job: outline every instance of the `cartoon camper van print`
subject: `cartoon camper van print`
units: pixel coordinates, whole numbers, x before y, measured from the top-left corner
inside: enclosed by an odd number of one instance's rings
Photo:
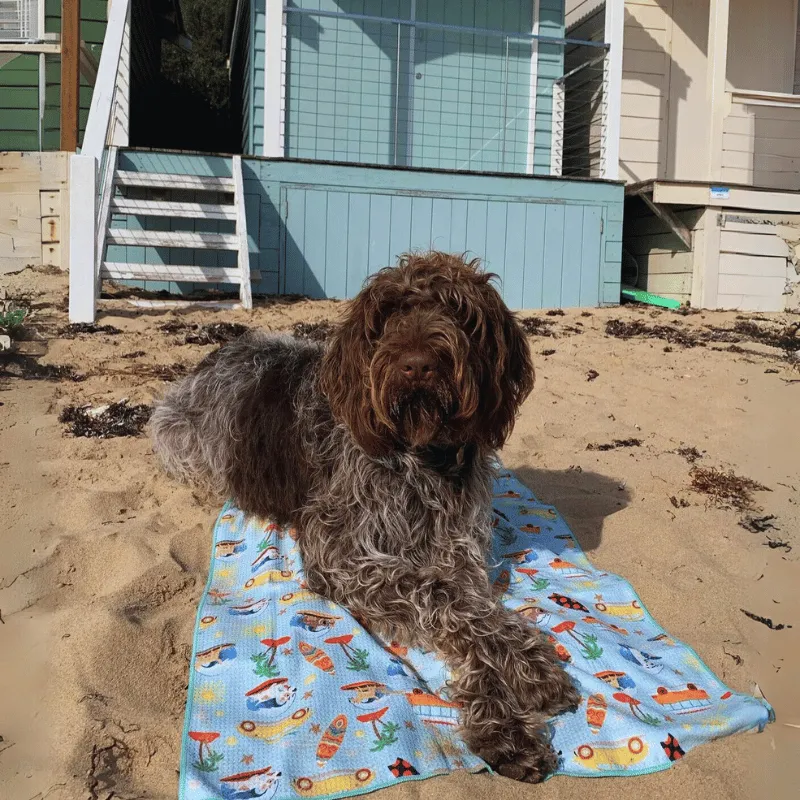
[[[365,787],[371,783],[375,776],[374,770],[364,767],[353,771],[336,771],[313,776],[302,776],[295,779],[292,783],[295,792],[301,797],[336,796],[348,793],[361,793]]]
[[[291,685],[286,677],[276,677],[267,680],[245,693],[248,709],[255,711],[268,711],[283,708],[288,708],[294,701],[296,697],[296,688]]]
[[[305,609],[296,611],[290,622],[291,626],[300,628],[311,633],[320,633],[330,631],[342,617],[323,612]]]
[[[669,689],[663,686],[659,686],[652,698],[666,711],[671,714],[682,715],[708,710],[711,706],[711,698],[707,692],[693,683],[688,683],[685,688]]]
[[[341,686],[341,690],[355,693],[348,699],[352,704],[364,706],[377,702],[386,695],[387,686],[383,683],[371,680],[366,680]]]
[[[574,760],[586,768],[599,771],[622,769],[626,770],[645,759],[650,751],[647,744],[640,736],[634,736],[610,742],[585,744],[580,745],[574,752]]]
[[[219,671],[224,666],[236,659],[237,653],[235,644],[229,642],[206,649],[197,653],[195,657],[195,669],[198,673],[205,674],[212,674]]]
[[[223,800],[249,800],[253,798],[260,798],[260,800],[270,800],[277,792],[281,772],[273,772],[269,765],[265,768],[234,774],[220,779],[220,787]]]

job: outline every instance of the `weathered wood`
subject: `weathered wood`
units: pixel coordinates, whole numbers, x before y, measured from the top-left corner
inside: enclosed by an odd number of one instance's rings
[[[213,176],[163,174],[147,172],[117,171],[115,178],[116,183],[121,186],[132,186],[174,189],[187,189],[201,191],[234,192],[234,182],[232,178]]]
[[[71,155],[70,160],[70,265],[69,307],[69,318],[71,322],[93,322],[95,317],[96,299],[96,262],[95,258],[96,186],[97,164],[93,157],[82,155]]]
[[[157,200],[145,200],[116,197],[111,200],[111,208],[114,213],[141,216],[150,216],[214,220],[237,220],[237,209],[232,205],[176,202]]]
[[[80,80],[80,0],[62,0],[61,33],[61,82],[60,147],[62,151],[75,152],[78,147],[79,128]]]
[[[652,195],[648,192],[642,191],[637,194],[653,212],[656,216],[664,222],[681,242],[685,251],[691,251],[692,247],[692,243],[691,232],[687,225],[667,206],[661,205],[653,201]]]
[[[108,228],[106,239],[107,244],[139,246],[229,250],[238,250],[239,244],[238,237],[234,234],[229,234],[148,230],[136,230]]]
[[[232,171],[235,187],[234,197],[237,217],[236,222],[236,234],[238,241],[238,258],[240,293],[240,298],[243,308],[252,309],[252,288],[250,282],[250,258],[246,219],[246,209],[243,185],[242,162],[241,156],[237,155],[233,157]]]
[[[145,280],[202,283],[222,283],[239,284],[241,277],[240,267],[206,267],[158,264],[149,264],[105,261],[101,268],[101,277],[108,279],[123,280]],[[260,280],[261,275],[260,271],[251,271],[248,282]]]

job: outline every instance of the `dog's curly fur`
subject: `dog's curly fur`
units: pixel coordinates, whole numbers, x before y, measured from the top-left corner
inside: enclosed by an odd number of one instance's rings
[[[398,267],[376,273],[349,307],[327,348],[285,337],[255,334],[231,343],[206,358],[194,373],[173,387],[156,409],[151,423],[155,447],[169,473],[233,498],[242,510],[296,525],[308,587],[340,604],[384,638],[440,652],[453,671],[451,698],[462,703],[461,732],[469,747],[504,775],[535,783],[557,766],[545,725],[547,717],[577,705],[580,697],[542,633],[493,597],[485,566],[489,544],[493,455],[512,431],[518,407],[533,388],[534,374],[525,337],[486,274],[457,256],[433,252],[403,256]],[[406,365],[409,352],[422,356],[422,375]]]

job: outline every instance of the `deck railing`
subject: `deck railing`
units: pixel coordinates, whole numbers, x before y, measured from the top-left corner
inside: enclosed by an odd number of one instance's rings
[[[292,7],[285,7],[286,55],[283,64],[283,152],[286,156],[311,159],[491,172],[551,174],[551,151],[563,149],[564,119],[563,94],[569,109],[572,84],[565,77],[565,51],[580,48],[601,71],[609,48],[602,42],[588,42],[529,33],[440,24],[422,21]]]
[[[99,274],[99,258],[98,241],[100,221],[98,188],[104,185],[105,169],[113,169],[107,156],[109,146],[123,146],[128,144],[130,19],[131,0],[113,0],[110,6],[105,36],[88,118],[80,154],[70,156],[70,291],[69,314],[71,322],[94,321]]]

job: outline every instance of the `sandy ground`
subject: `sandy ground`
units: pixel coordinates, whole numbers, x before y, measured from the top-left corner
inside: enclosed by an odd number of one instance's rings
[[[618,339],[604,333],[610,319],[672,325],[688,332],[735,325],[734,313],[683,316],[628,307],[545,317],[556,337],[531,336],[539,377],[503,458],[544,501],[557,505],[598,567],[625,575],[666,630],[691,644],[714,671],[738,691],[762,691],[776,709],[778,721],[764,733],[721,740],[694,751],[668,772],[638,778],[590,780],[561,777],[535,788],[497,777],[454,775],[383,791],[386,800],[420,797],[532,799],[673,797],[693,800],[797,797],[800,750],[800,538],[800,381],[800,369],[778,349],[744,342],[731,353],[730,342],[691,348],[650,338]],[[82,439],[66,436],[57,414],[70,403],[149,402],[167,385],[160,376],[190,367],[214,347],[182,343],[182,335],[158,330],[165,321],[237,321],[272,329],[335,317],[336,303],[281,303],[246,312],[141,313],[118,301],[106,304],[98,322],[123,331],[64,338],[66,276],[29,270],[3,279],[10,296],[21,298],[33,309],[28,336],[16,347],[38,365],[71,365],[84,380],[5,377],[0,361],[0,613],[0,796],[9,800],[174,798],[193,620],[208,566],[210,529],[217,510],[159,474],[146,438]],[[683,446],[700,450],[699,466],[731,469],[770,488],[753,494],[756,511],[719,508],[691,488],[690,463],[674,451]],[[747,514],[774,515],[775,529],[753,534],[738,523]],[[601,451],[586,445],[638,437],[642,445]],[[775,631],[743,615],[741,608],[793,627]],[[767,547],[768,537],[785,542],[785,547]]]

